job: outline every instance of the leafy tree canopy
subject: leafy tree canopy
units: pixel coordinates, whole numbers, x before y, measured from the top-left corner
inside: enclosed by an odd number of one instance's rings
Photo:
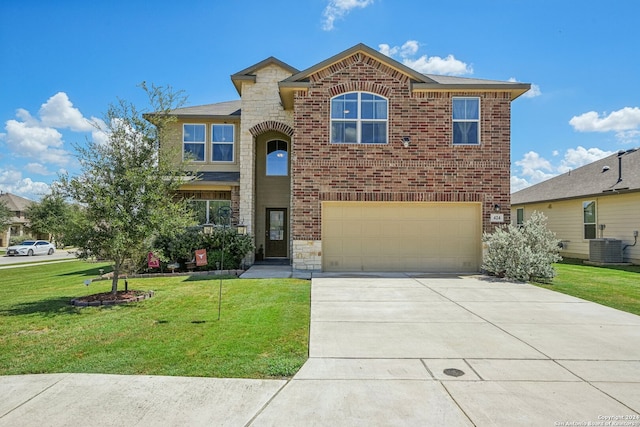
[[[11,220],[13,216],[12,212],[10,210],[6,204],[5,200],[0,200],[0,231],[5,231],[10,224],[11,224]]]
[[[175,163],[176,156],[166,147],[160,150],[161,141],[170,138],[177,126],[170,126],[176,120],[171,111],[184,104],[185,98],[181,92],[174,92],[171,87],[147,86],[144,82],[141,86],[148,96],[152,114],[145,114],[132,104],[122,100],[110,106],[105,117],[106,129],[101,129],[106,135],[106,142],[90,141],[84,146],[76,145],[81,172],[78,176],[61,175],[57,185],[61,194],[74,200],[82,207],[82,227],[76,227],[75,237],[82,254],[99,256],[113,261],[112,293],[117,293],[118,276],[123,273],[126,262],[140,257],[149,247],[151,241],[156,234],[169,235],[193,223],[185,202],[174,197],[184,175],[184,165]]]

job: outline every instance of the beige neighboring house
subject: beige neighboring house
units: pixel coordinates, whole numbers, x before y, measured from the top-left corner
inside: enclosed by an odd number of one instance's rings
[[[534,211],[542,212],[548,219],[548,227],[562,242],[561,256],[593,260],[602,244],[617,250],[618,245],[622,251],[622,261],[640,264],[640,244],[636,244],[640,227],[640,149],[624,150],[605,158],[514,193],[511,195],[512,224],[519,224],[529,218]]]
[[[0,247],[5,247],[9,246],[10,237],[22,236],[28,234],[29,221],[26,217],[27,208],[35,202],[28,199],[9,193],[0,192],[0,200],[4,201],[9,209],[13,214],[12,222],[8,228],[0,233]]]

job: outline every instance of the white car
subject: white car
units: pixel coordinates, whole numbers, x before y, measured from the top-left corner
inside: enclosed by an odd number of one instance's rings
[[[43,254],[50,255],[55,252],[55,248],[53,244],[47,241],[41,240],[27,240],[18,245],[11,246],[7,248],[6,255],[9,256],[30,256]]]

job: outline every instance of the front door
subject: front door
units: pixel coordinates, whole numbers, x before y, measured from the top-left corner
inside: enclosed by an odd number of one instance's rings
[[[265,257],[287,257],[287,244],[288,240],[287,231],[287,210],[283,208],[267,208],[266,213],[266,226],[265,249]]]

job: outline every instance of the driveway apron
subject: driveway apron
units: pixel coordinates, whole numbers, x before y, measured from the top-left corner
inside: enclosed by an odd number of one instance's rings
[[[625,421],[640,427],[640,317],[562,294],[528,285],[488,279],[481,276],[419,276],[400,275],[383,277],[322,277],[313,279],[310,336],[310,358],[300,371],[251,422],[252,426],[314,425],[323,426],[407,426],[608,425]]]

